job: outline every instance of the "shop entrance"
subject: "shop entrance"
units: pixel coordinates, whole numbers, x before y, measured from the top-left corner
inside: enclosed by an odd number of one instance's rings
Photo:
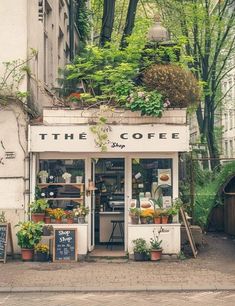
[[[95,250],[99,249],[109,251],[124,250],[124,238],[125,226],[124,222],[125,202],[125,184],[124,180],[125,176],[125,162],[124,158],[100,158],[93,161],[93,175],[96,189],[94,193],[93,206],[93,240],[95,243]]]

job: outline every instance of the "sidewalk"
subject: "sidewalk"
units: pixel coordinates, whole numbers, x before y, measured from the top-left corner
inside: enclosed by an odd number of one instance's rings
[[[235,290],[235,241],[231,239],[227,239],[225,235],[206,235],[205,239],[207,243],[200,251],[196,259],[177,260],[175,259],[163,260],[159,262],[136,262],[132,261],[108,262],[99,261],[95,262],[88,262],[68,263],[64,264],[58,263],[40,263],[34,262],[28,263],[24,263],[20,261],[9,261],[5,264],[0,263],[0,292],[54,292],[58,291],[69,292],[74,292],[137,291],[180,291],[201,290],[205,291],[222,290]]]

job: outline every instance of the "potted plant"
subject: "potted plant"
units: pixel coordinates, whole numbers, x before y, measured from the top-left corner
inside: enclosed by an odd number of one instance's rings
[[[45,213],[44,220],[45,224],[50,224],[51,222],[51,218],[54,217],[53,214],[53,209],[49,208],[47,208],[45,209]]]
[[[1,212],[0,215],[0,224],[7,223],[7,220],[5,216],[5,212]]]
[[[142,211],[141,209],[140,218],[141,224],[145,224],[150,223],[149,220],[152,220],[154,211],[151,209],[143,209]]]
[[[153,216],[154,224],[160,224],[161,222],[161,216],[162,210],[160,209],[155,209],[154,212]]]
[[[140,215],[141,211],[140,208],[135,207],[131,207],[129,210],[129,214],[131,218],[131,223],[134,224],[138,224],[139,222]]]
[[[78,183],[78,184],[83,182],[83,171],[82,170],[78,170],[75,176],[76,178],[76,183]]]
[[[46,224],[48,225],[44,225],[43,230],[43,236],[51,236],[51,235],[53,231],[53,227],[54,226],[50,225]]]
[[[84,206],[86,205],[81,204],[78,208],[73,209],[73,211],[75,216],[78,217],[78,223],[85,223],[85,217],[89,212],[89,207]]]
[[[163,224],[167,224],[168,222],[168,209],[163,209],[161,212],[161,223]]]
[[[158,231],[158,235],[157,236],[154,228],[153,233],[153,238],[150,239],[150,259],[153,261],[157,261],[161,259],[162,250],[161,246],[162,240],[159,240],[159,235],[161,231]]]
[[[15,226],[20,228],[16,234],[18,240],[18,244],[21,248],[22,260],[31,260],[33,259],[34,249],[35,245],[38,244],[41,239],[43,232],[43,227],[44,223],[40,222],[36,223],[31,221],[28,221],[24,222],[20,222]]]
[[[35,260],[40,262],[44,262],[48,261],[49,257],[49,249],[48,245],[40,243],[35,246],[35,258],[36,256]]]
[[[181,199],[180,198],[176,198],[173,202],[173,204],[168,210],[168,222],[171,223],[172,223],[173,217],[177,215],[179,211],[180,207],[182,207],[183,203]]]
[[[45,214],[45,210],[49,207],[47,200],[46,200],[42,198],[41,199],[37,199],[33,202],[30,204],[30,208],[32,221],[37,222],[44,221]]]
[[[65,213],[63,209],[59,208],[54,208],[56,209],[52,209],[51,213],[54,219],[55,219],[55,223],[60,224],[58,223],[62,223],[62,217],[66,216],[65,215]]]
[[[134,259],[137,261],[143,261],[148,260],[149,254],[149,249],[146,240],[142,238],[138,238],[132,241],[132,242],[134,246],[133,248],[134,254]]]
[[[38,177],[40,178],[40,182],[44,184],[47,183],[47,179],[49,175],[47,171],[45,170],[41,170],[40,172],[39,170]]]
[[[71,177],[72,175],[70,173],[66,172],[64,173],[63,173],[62,177],[65,181],[65,183],[70,183],[71,181]]]
[[[64,217],[66,218],[67,222],[67,224],[71,224],[74,223],[74,211],[70,210],[67,210],[63,212],[65,213]]]

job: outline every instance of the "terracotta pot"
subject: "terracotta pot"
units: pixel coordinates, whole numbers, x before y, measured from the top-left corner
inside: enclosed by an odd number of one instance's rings
[[[33,260],[34,250],[35,249],[30,249],[22,248],[21,251],[22,260],[25,261],[31,261]]]
[[[73,224],[74,223],[74,219],[72,218],[67,218],[67,224]]]
[[[32,213],[31,218],[32,221],[36,223],[43,221],[42,222],[44,221],[45,213]]]
[[[57,224],[61,224],[62,223],[62,219],[60,217],[59,219],[55,219],[55,223]]]
[[[154,224],[161,224],[161,217],[160,216],[158,217],[154,217]]]
[[[44,219],[45,224],[50,224],[51,222],[51,217],[49,216],[45,216]]]
[[[168,222],[168,216],[162,216],[161,219],[161,223],[163,224],[167,224]]]
[[[162,249],[152,249],[150,253],[150,257],[151,261],[157,261],[161,259]]]
[[[131,223],[134,224],[139,224],[139,217],[137,216],[132,216],[131,219]]]
[[[140,217],[141,224],[147,224],[147,218],[144,217]]]

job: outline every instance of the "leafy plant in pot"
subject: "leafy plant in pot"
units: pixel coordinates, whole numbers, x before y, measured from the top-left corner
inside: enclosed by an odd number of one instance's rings
[[[135,208],[130,208],[129,210],[129,214],[131,218],[131,223],[134,224],[138,224],[139,222],[140,215],[141,211],[140,208],[133,207]]]
[[[16,227],[20,227],[16,234],[18,240],[18,244],[21,248],[22,260],[26,261],[28,260],[32,260],[33,258],[34,248],[36,244],[38,244],[41,239],[43,232],[43,227],[44,223],[40,222],[36,223],[31,221],[27,221],[23,222],[19,222],[16,226]]]
[[[80,206],[74,209],[73,210],[75,216],[78,217],[78,223],[85,223],[85,217],[89,212],[89,207],[84,206],[86,205],[81,204]]]
[[[47,179],[49,175],[47,171],[45,170],[41,170],[38,174],[38,176],[40,180],[40,182],[45,184],[46,182],[47,184]]]
[[[162,250],[161,246],[162,240],[159,240],[159,235],[161,231],[160,229],[158,232],[158,236],[156,233],[156,229],[154,229],[153,232],[153,238],[150,239],[150,259],[153,261],[157,261],[161,259]]]
[[[35,201],[30,204],[30,208],[32,221],[37,222],[44,221],[45,214],[45,210],[49,207],[47,200],[43,199],[36,199]]]
[[[59,208],[54,208],[56,209],[52,209],[51,212],[51,216],[55,219],[55,223],[62,223],[62,217],[66,216],[65,215],[65,213],[63,209]]]
[[[149,256],[149,249],[146,240],[142,238],[138,238],[132,241],[132,242],[134,246],[133,248],[134,254],[134,259],[137,261],[143,261],[148,260]]]
[[[64,217],[66,218],[67,222],[67,224],[71,224],[74,223],[74,211],[70,210],[65,210],[64,213],[65,213]]]
[[[48,245],[40,243],[35,246],[35,252],[36,256],[35,256],[36,261],[43,262],[45,262],[49,260],[49,249]]]

